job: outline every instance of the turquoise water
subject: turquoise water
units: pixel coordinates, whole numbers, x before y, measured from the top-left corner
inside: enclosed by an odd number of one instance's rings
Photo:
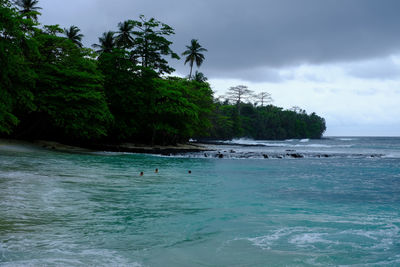
[[[131,154],[105,153],[71,154],[18,145],[0,145],[0,266],[41,266],[45,265],[100,266],[314,266],[400,266],[400,158],[396,156],[400,149],[400,138],[360,138],[356,140],[340,139],[314,140],[291,140],[277,144],[292,144],[261,147],[233,146],[239,156],[221,159],[195,156],[171,157]],[[296,159],[240,158],[241,153],[257,152],[274,153],[283,147],[308,155],[319,153],[332,153],[326,158],[308,157]],[[220,150],[229,148],[229,143]],[[153,173],[156,167],[160,173]],[[138,176],[141,170],[145,176]],[[370,157],[375,153],[381,156]]]

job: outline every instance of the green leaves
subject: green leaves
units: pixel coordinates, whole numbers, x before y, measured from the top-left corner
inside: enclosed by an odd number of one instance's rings
[[[193,82],[178,78],[173,78],[169,79],[155,79],[155,90],[156,94],[155,99],[156,104],[153,113],[154,126],[156,130],[155,136],[163,142],[169,143],[172,142],[185,141],[197,134],[204,133],[210,126],[209,117],[212,107],[212,92],[208,85],[203,83]]]
[[[33,102],[33,96],[30,90],[34,85],[35,75],[24,55],[26,53],[35,54],[31,49],[31,43],[26,37],[20,26],[22,18],[12,9],[9,1],[1,1],[0,4],[0,133],[11,133],[20,120],[19,117],[21,112],[28,112],[35,109]]]
[[[236,137],[248,137],[256,139],[272,140],[276,139],[299,138],[320,138],[326,129],[325,120],[314,113],[309,115],[304,112],[297,112],[280,108],[272,105],[264,106],[255,106],[250,103],[241,103],[241,112],[240,117],[237,111],[236,105],[217,102],[215,110],[212,118],[213,126],[211,132],[211,137],[217,139],[230,139]]]
[[[104,53],[99,58],[99,67],[104,77],[104,88],[107,102],[111,111],[115,118],[114,124],[112,125],[110,133],[112,139],[117,140],[131,140],[139,137],[141,131],[146,131],[147,127],[145,121],[147,109],[151,104],[150,100],[148,99],[153,91],[153,78],[157,76],[153,71],[139,67],[130,59],[130,55],[127,51],[121,50],[115,50],[111,53]]]
[[[254,138],[274,139],[291,138],[319,138],[325,130],[325,121],[314,113],[308,115],[304,112],[287,111],[271,105],[263,106],[270,101],[269,95],[259,95],[261,106],[257,107],[244,101],[250,92],[244,86],[233,87],[231,96],[237,106],[226,103],[213,102],[213,93],[203,74],[196,71],[193,80],[174,77],[160,78],[162,74],[173,72],[165,57],[180,59],[170,48],[171,43],[167,38],[175,33],[173,28],[153,18],[147,19],[143,16],[136,20],[129,20],[119,24],[119,32],[106,31],[95,46],[100,55],[88,48],[82,48],[80,29],[75,26],[63,30],[57,25],[46,25],[40,30],[35,21],[38,9],[36,0],[18,0],[21,14],[14,9],[10,1],[0,0],[0,133],[26,138],[56,139],[61,141],[82,142],[89,140],[126,141],[156,144],[170,144],[187,141],[191,137],[231,138],[245,135]],[[206,51],[194,38],[183,54],[191,66],[190,79],[193,64],[200,66],[204,59],[202,52]]]
[[[184,64],[188,63],[189,61],[190,65],[190,70],[189,79],[191,79],[192,74],[192,70],[194,62],[196,63],[197,67],[200,67],[205,58],[203,54],[200,52],[205,52],[208,50],[204,48],[199,44],[197,39],[192,39],[191,42],[190,46],[186,46],[187,50],[185,50],[182,54],[182,56],[186,56]]]
[[[36,133],[46,137],[45,131],[58,134],[60,138],[71,140],[97,139],[107,135],[108,126],[112,120],[112,116],[109,111],[105,99],[102,86],[103,79],[100,72],[98,71],[94,60],[87,51],[78,47],[67,39],[56,35],[63,31],[57,25],[45,26],[45,32],[37,31],[33,37],[37,44],[40,56],[32,59],[38,78],[34,89],[35,101],[37,108],[35,120],[26,120],[23,125],[27,128],[36,128]],[[47,129],[39,129],[34,126],[42,120],[48,121]]]
[[[111,31],[105,32],[102,37],[99,38],[99,44],[94,44],[93,47],[96,48],[98,53],[111,53],[113,49],[120,49],[130,54],[130,58],[136,65],[140,65],[144,68],[148,68],[156,72],[161,75],[166,73],[169,74],[175,70],[167,64],[168,62],[165,57],[169,56],[175,59],[179,59],[179,56],[171,50],[170,45],[173,43],[167,39],[167,37],[174,34],[173,28],[153,18],[146,19],[144,15],[140,15],[139,20],[128,20],[118,24],[118,32],[115,33]]]
[[[166,37],[174,34],[173,28],[153,18],[147,20],[143,14],[138,21],[133,20],[129,21],[134,25],[136,30],[133,31],[135,38],[133,50],[135,54],[139,56],[139,61],[142,66],[146,68],[151,68],[160,74],[167,73],[171,73],[175,70],[171,67],[170,67],[164,57],[169,55],[172,58],[179,59],[179,56],[170,49],[171,42]]]
[[[97,48],[96,52],[101,53],[110,53],[116,47],[116,43],[114,37],[115,32],[109,31],[103,33],[102,37],[99,37],[99,44],[93,44],[92,46],[93,48]]]
[[[21,14],[25,17],[29,19],[31,19],[35,22],[37,22],[38,16],[42,14],[41,13],[37,11],[41,9],[41,8],[37,6],[38,4],[38,0],[16,0],[15,2],[18,7],[19,7],[20,11]]]
[[[111,53],[102,54],[99,60],[101,69],[105,78],[104,86],[110,109],[115,118],[115,122],[111,130],[112,140],[168,144],[187,140],[195,134],[210,128],[209,117],[212,106],[212,92],[207,83],[190,82],[185,79],[177,78],[160,79],[152,69],[136,66],[130,59],[130,54],[122,50],[115,50]]]
[[[128,49],[134,46],[134,42],[135,42],[134,38],[132,36],[135,25],[136,24],[131,21],[125,21],[118,24],[118,30],[119,28],[118,34],[116,37],[116,43],[119,47]]]
[[[79,47],[83,47],[82,41],[81,43],[83,36],[83,34],[79,34],[80,30],[77,26],[70,26],[70,28],[68,29],[65,28],[63,32],[67,38]]]

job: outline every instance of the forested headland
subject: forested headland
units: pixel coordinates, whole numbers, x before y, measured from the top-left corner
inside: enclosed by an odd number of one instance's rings
[[[106,31],[90,49],[82,44],[83,36],[77,26],[62,28],[58,25],[42,25],[37,21],[41,11],[37,0],[19,0],[15,2],[0,0],[0,135],[4,137],[33,140],[44,139],[79,144],[90,142],[103,142],[108,143],[125,142],[155,144],[174,144],[187,141],[191,138],[230,139],[236,137],[248,137],[258,139],[320,138],[325,130],[325,120],[314,113],[310,114],[298,109],[287,110],[271,105],[270,94],[262,93],[256,96],[244,86],[231,87],[225,97],[215,98],[206,77],[200,72],[193,73],[194,66],[201,67],[207,50],[194,38],[180,55],[171,50],[170,36],[176,33],[172,27],[153,18],[141,17],[119,23],[115,31]],[[182,60],[190,68],[188,77],[183,78],[170,76],[174,71],[167,60]]]

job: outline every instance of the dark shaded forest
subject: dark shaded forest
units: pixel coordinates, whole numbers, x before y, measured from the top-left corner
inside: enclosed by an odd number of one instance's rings
[[[169,65],[168,60],[180,60],[180,56],[171,50],[169,37],[175,33],[173,28],[153,18],[140,17],[136,20],[128,20],[117,24],[118,31],[106,31],[90,49],[82,45],[83,36],[75,25],[64,29],[57,25],[41,25],[38,21],[40,8],[37,0],[20,0],[15,2],[0,0],[0,135],[4,137],[29,140],[44,139],[77,144],[92,142],[128,142],[154,144],[174,144],[187,141],[191,138],[227,139],[244,136],[259,139],[320,138],[325,130],[325,120],[314,113],[309,115],[304,112],[284,110],[278,107],[247,101],[234,94],[223,102],[215,98],[206,77],[197,71],[192,75],[194,65],[199,68],[205,58],[203,53],[207,51],[195,38],[181,55],[190,68],[190,75],[184,78],[170,76],[174,69]]]
[[[316,139],[320,139],[326,128],[324,119],[313,113],[309,115],[302,110],[298,111],[290,110],[283,110],[282,108],[271,105],[263,106],[256,106],[251,103],[241,104],[241,111],[239,115],[237,106],[226,103],[217,102],[212,116],[212,127],[209,138],[212,139],[223,139],[227,140],[232,138],[245,137],[261,140],[275,140],[311,138]]]

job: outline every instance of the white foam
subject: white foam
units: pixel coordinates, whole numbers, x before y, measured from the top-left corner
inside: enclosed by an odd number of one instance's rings
[[[292,147],[294,146],[290,144],[280,143],[264,143],[262,144],[266,146],[281,147]]]
[[[239,139],[234,139],[227,141],[222,141],[222,143],[231,144],[235,144],[252,145],[258,145],[261,143],[256,141],[255,140],[246,138],[241,138]]]
[[[297,147],[307,147],[322,148],[330,148],[334,146],[329,145],[317,144],[310,144],[306,145],[302,144],[298,144],[294,146]],[[337,146],[336,146],[335,147],[339,147]]]
[[[377,240],[376,239],[378,238],[375,237],[394,237],[399,235],[400,231],[399,227],[398,227],[395,225],[389,225],[383,228],[380,228],[374,231],[370,230],[371,231],[357,230],[348,230],[341,232],[344,233],[349,234],[353,234],[363,236]]]
[[[382,158],[400,158],[400,153],[389,153],[387,154],[382,156]]]
[[[309,142],[311,140],[309,139],[301,139],[300,142],[304,143],[305,142]]]
[[[382,249],[387,250],[393,247],[394,242],[399,238],[400,230],[396,225],[388,225],[388,226],[374,230],[346,230],[341,232],[341,234],[349,235],[356,235],[364,237],[369,239],[374,242],[374,245],[370,248],[375,249]]]
[[[256,140],[245,138],[241,138],[239,139],[233,139],[229,141],[223,141],[220,143],[229,144],[245,145],[264,146],[283,146],[281,147],[291,146],[290,144],[284,143],[279,143],[274,140]]]
[[[318,243],[333,244],[338,244],[338,242],[336,241],[331,241],[323,238],[323,237],[329,235],[326,233],[302,233],[304,234],[299,234],[294,236],[294,237],[289,240],[289,243],[294,244],[298,246],[304,246],[310,244]]]
[[[316,144],[296,144],[298,145],[294,145],[294,147],[305,147],[322,148],[349,148],[353,146],[354,145],[348,144],[350,145],[332,145]]]
[[[286,236],[288,236],[295,232],[304,231],[307,229],[302,227],[286,228],[286,227],[274,231],[269,235],[262,236],[251,238],[247,238],[245,239],[249,241],[255,246],[260,247],[263,249],[271,249],[271,247],[274,243],[276,241]]]

